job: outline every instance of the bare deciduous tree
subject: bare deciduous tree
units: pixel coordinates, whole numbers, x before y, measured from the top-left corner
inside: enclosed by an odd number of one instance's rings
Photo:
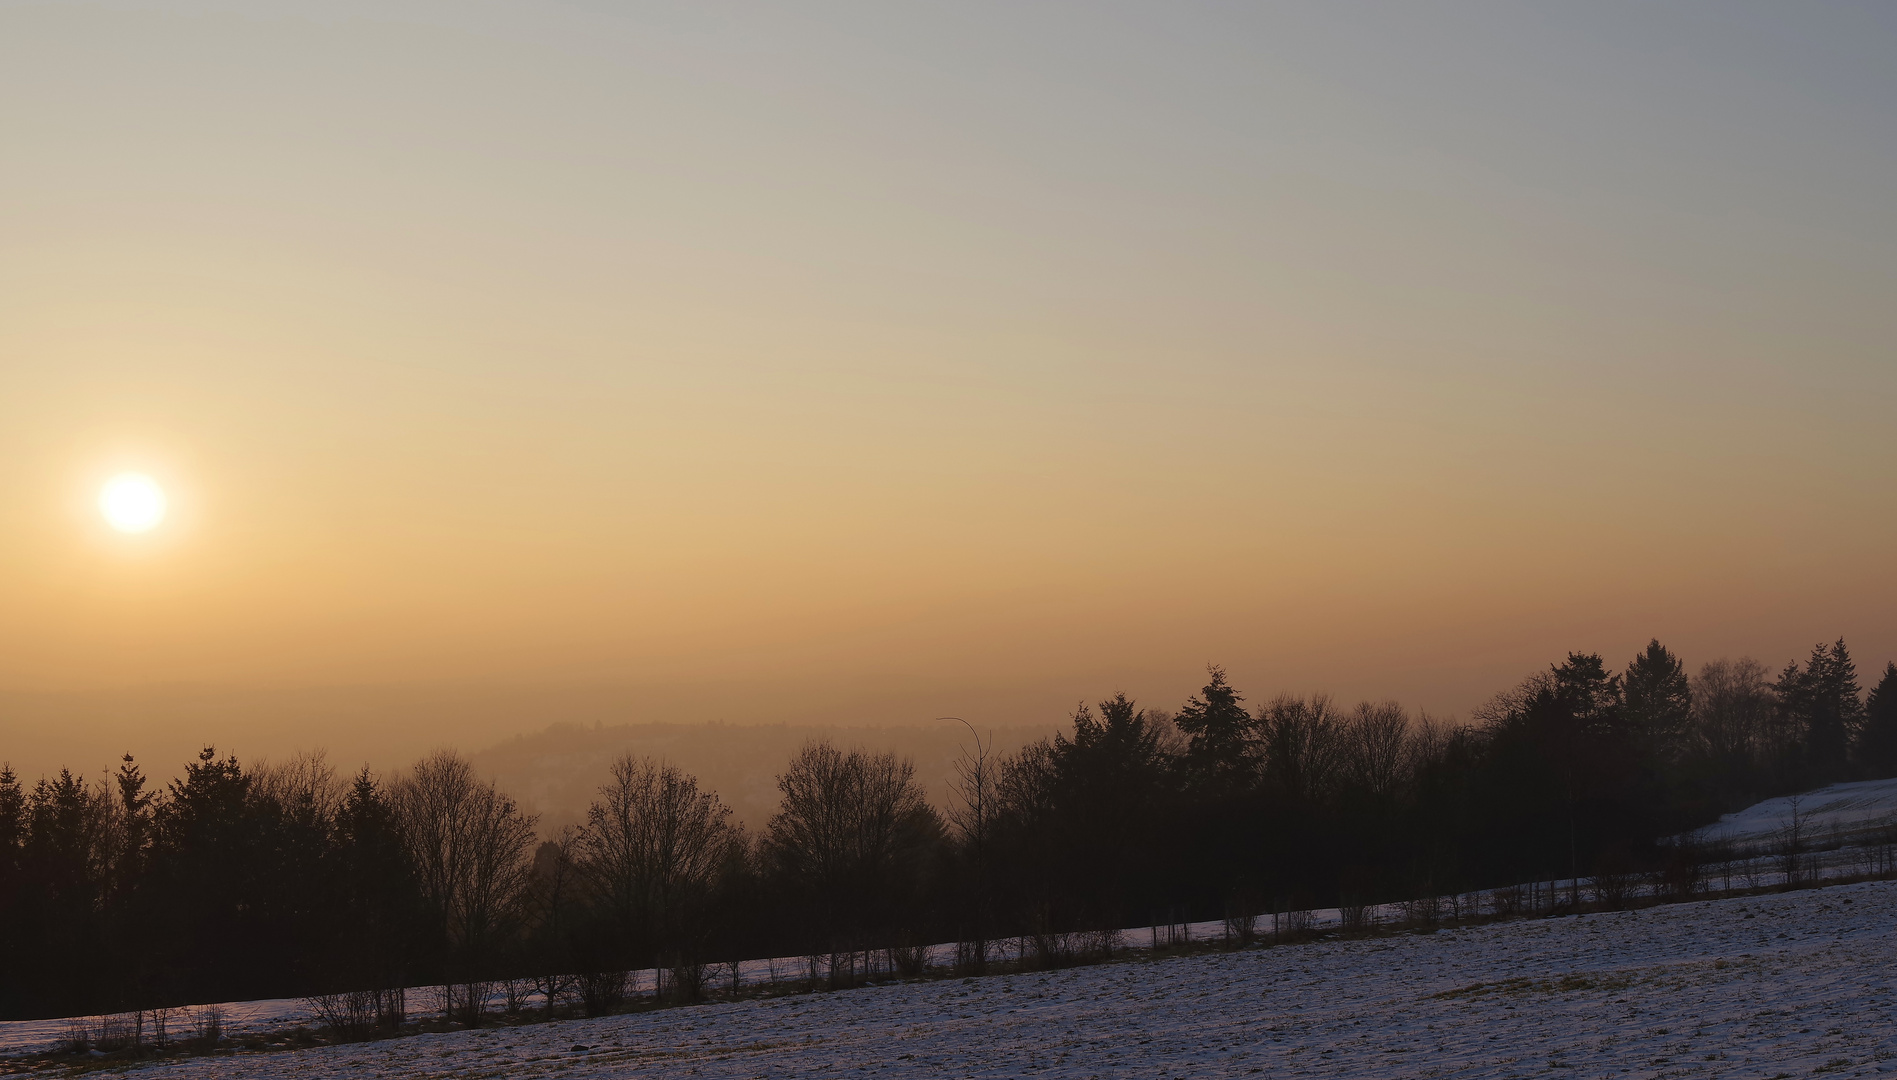
[[[602,905],[621,937],[620,948],[695,952],[693,916],[702,910],[737,834],[728,823],[730,812],[714,793],[701,791],[695,778],[664,762],[626,755],[613,762],[610,781],[600,789],[601,799],[590,806],[587,822],[573,839],[578,865],[597,901]]]
[[[890,753],[871,754],[856,748],[844,753],[826,741],[807,744],[778,779],[784,802],[767,827],[767,847],[781,875],[807,891],[831,931],[846,921],[888,932],[888,920],[920,877],[922,859],[941,833],[941,821],[926,801],[912,762]]]
[[[1341,724],[1339,735],[1339,764],[1349,783],[1378,798],[1393,796],[1407,780],[1411,761],[1410,744],[1411,722],[1402,704],[1390,701],[1377,704],[1362,702]]]
[[[1327,792],[1337,777],[1342,749],[1342,725],[1326,694],[1308,698],[1280,695],[1261,710],[1266,780],[1291,798],[1312,798]]]
[[[490,782],[477,777],[466,760],[445,749],[422,759],[409,774],[389,786],[390,803],[399,819],[422,898],[433,916],[452,963],[471,981],[467,991],[447,996],[477,1020],[485,999],[473,981],[492,960],[494,951],[519,918],[532,878],[528,854],[534,843],[534,820]]]
[[[253,795],[273,801],[289,816],[299,820],[328,822],[335,820],[348,795],[348,784],[339,779],[333,766],[328,763],[324,750],[296,754],[282,763],[261,762],[251,769]]]
[[[1775,738],[1775,709],[1766,666],[1747,656],[1736,660],[1721,659],[1704,664],[1691,682],[1693,703],[1690,745],[1699,755],[1724,765],[1749,766],[1772,753],[1780,742],[1790,745],[1796,741],[1796,733],[1788,733],[1782,738]]]
[[[992,916],[989,875],[989,849],[997,806],[998,763],[991,757],[992,740],[986,745],[972,725],[967,725],[975,743],[973,751],[963,747],[955,763],[956,782],[951,790],[955,800],[947,815],[969,860],[972,878],[969,882],[970,922],[958,952],[959,966],[977,973],[985,970],[988,950],[987,933]]]
[[[1810,869],[1806,852],[1810,843],[1810,829],[1809,814],[1803,810],[1803,797],[1795,796],[1788,800],[1789,812],[1780,831],[1778,856],[1785,889],[1796,888],[1806,884]]]

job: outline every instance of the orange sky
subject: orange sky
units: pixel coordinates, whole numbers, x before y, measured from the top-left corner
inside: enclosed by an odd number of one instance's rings
[[[1174,706],[1217,660],[1256,698],[1284,689],[1383,697],[1455,715],[1571,647],[1623,659],[1656,633],[1693,662],[1745,651],[1777,664],[1842,633],[1867,671],[1895,654],[1897,467],[1897,86],[1887,13],[1686,7],[1549,12],[1081,7],[765,7],[461,4],[146,3],[6,6],[0,25],[0,754],[42,769],[52,754],[219,739],[256,753],[330,741],[345,757],[489,740],[560,719],[907,722],[950,711],[1027,724],[1118,688]],[[91,504],[104,478],[132,467],[162,480],[176,512],[149,536],[108,536]]]

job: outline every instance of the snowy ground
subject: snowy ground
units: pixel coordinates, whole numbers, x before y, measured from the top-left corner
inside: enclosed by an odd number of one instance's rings
[[[1836,784],[1799,795],[1770,799],[1724,817],[1691,835],[1701,842],[1724,842],[1742,845],[1766,844],[1782,839],[1796,812],[1806,836],[1819,842],[1831,837],[1841,841],[1856,840],[1873,830],[1897,824],[1897,778]]]
[[[349,1077],[761,1077],[879,1072],[916,1076],[1204,1077],[1254,1074],[1339,1077],[1520,1076],[1560,1068],[1585,1077],[1872,1075],[1897,1071],[1897,884],[1867,883],[1790,893],[1662,906],[1636,912],[1505,922],[1477,928],[1108,964],[1053,973],[933,981],[667,1010],[627,1016],[419,1036],[381,1042],[177,1060],[134,1067],[131,1072],[218,1080],[293,1075],[310,1080]]]

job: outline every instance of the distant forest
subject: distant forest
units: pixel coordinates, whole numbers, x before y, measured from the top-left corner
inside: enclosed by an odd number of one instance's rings
[[[1694,676],[1656,640],[1618,672],[1596,655],[1574,654],[1491,700],[1465,725],[1412,716],[1399,704],[1284,696],[1250,706],[1219,669],[1177,712],[1143,708],[1121,695],[1075,709],[1070,730],[1004,755],[970,733],[948,808],[931,807],[908,759],[816,741],[783,764],[777,811],[756,831],[738,826],[720,796],[666,761],[628,756],[617,762],[581,825],[544,837],[517,803],[455,753],[437,753],[398,775],[340,777],[317,756],[253,768],[208,748],[174,780],[156,785],[128,755],[110,783],[87,783],[67,771],[28,785],[0,770],[0,1016],[58,1016],[227,1000],[440,985],[477,1013],[485,980],[563,975],[590,1013],[618,1007],[628,969],[661,967],[688,996],[712,964],[744,958],[880,951],[898,958],[929,942],[960,941],[966,968],[978,971],[994,939],[1427,896],[1553,877],[1657,867],[1670,851],[1654,842],[1756,800],[1846,778],[1897,776],[1897,663],[1865,695],[1843,641],[1773,674],[1751,659],[1707,663]]]

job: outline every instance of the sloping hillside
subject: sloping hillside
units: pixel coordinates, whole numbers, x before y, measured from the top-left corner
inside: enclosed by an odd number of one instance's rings
[[[196,1058],[162,1066],[165,1077],[217,1080],[295,1075],[305,1080],[375,1077],[837,1076],[862,1071],[924,1076],[1430,1076],[1504,1077],[1571,1068],[1577,1076],[1871,1075],[1896,1070],[1897,884],[1867,883],[1809,891],[1663,906],[1632,912],[1506,922],[1465,929],[1126,962],[1047,973],[911,983],[711,1005],[600,1019],[417,1036],[384,1042]]]
[[[1852,843],[1866,838],[1868,834],[1897,825],[1897,778],[1841,783],[1801,794],[1765,800],[1740,811],[1723,816],[1719,821],[1694,833],[1695,840],[1731,843],[1740,846],[1766,844],[1782,839],[1796,816],[1808,841]]]

